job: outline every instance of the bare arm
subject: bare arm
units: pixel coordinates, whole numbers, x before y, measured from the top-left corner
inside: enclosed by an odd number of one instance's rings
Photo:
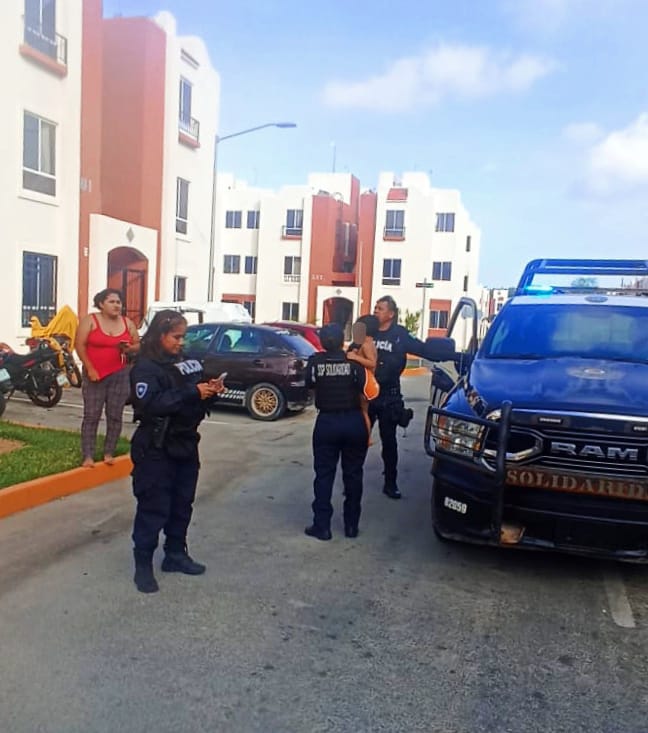
[[[77,330],[75,341],[75,349],[84,366],[90,381],[98,381],[98,374],[94,366],[89,359],[87,355],[87,340],[93,325],[91,316],[85,316],[81,321]]]
[[[375,370],[377,363],[377,352],[373,338],[367,338],[359,349],[348,354],[348,358],[371,370]]]
[[[140,337],[138,332],[134,324],[131,320],[127,318],[126,321],[129,334],[131,341],[130,345],[124,349],[124,353],[131,354],[135,354],[139,351],[140,347]]]

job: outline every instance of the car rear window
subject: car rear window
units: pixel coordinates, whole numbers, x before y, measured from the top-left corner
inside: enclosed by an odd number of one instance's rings
[[[295,332],[283,329],[274,332],[281,342],[300,357],[307,357],[316,352],[315,347],[308,341],[300,335]]]
[[[184,351],[194,353],[205,353],[209,346],[218,327],[211,325],[195,325],[189,327],[186,332],[184,342]]]

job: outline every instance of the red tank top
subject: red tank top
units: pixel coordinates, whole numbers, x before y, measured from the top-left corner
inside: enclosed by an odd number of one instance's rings
[[[119,342],[124,341],[131,343],[131,339],[126,322],[122,317],[124,328],[121,334],[114,337],[103,332],[96,316],[91,314],[96,328],[91,330],[87,338],[86,349],[88,358],[97,371],[100,380],[122,369],[126,364],[126,360],[120,349]]]

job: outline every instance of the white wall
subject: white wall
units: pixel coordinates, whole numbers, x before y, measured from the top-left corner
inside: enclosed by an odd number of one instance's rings
[[[79,215],[81,77],[82,0],[58,1],[56,32],[67,38],[67,75],[61,78],[20,54],[19,47],[24,41],[23,19],[24,3],[19,0],[4,0],[0,5],[0,66],[3,70],[3,100],[0,118],[0,219],[3,225],[3,271],[0,290],[0,308],[3,314],[3,328],[0,339],[21,348],[30,330],[21,327],[22,295],[22,258],[25,251],[58,256],[57,307],[67,304],[76,309],[78,286],[78,237]],[[51,196],[22,188],[23,116],[25,110],[56,124],[56,196]]]
[[[204,42],[198,37],[177,36],[175,18],[169,12],[162,12],[153,19],[167,34],[165,124],[164,141],[164,170],[161,245],[161,265],[160,296],[161,300],[172,300],[174,275],[187,277],[186,300],[207,301],[209,248],[211,220],[214,144],[219,115],[220,77],[212,65]],[[191,116],[200,122],[199,140],[200,147],[193,149],[179,141],[179,87],[181,76],[192,84],[192,105]],[[189,181],[188,230],[186,235],[176,233],[176,184],[177,176]]]
[[[468,276],[468,289],[465,295],[479,299],[478,270],[480,243],[480,232],[472,222],[461,200],[459,191],[432,187],[426,173],[405,173],[398,179],[391,173],[382,173],[379,178],[377,212],[374,275],[372,285],[373,301],[384,295],[391,295],[396,301],[404,317],[405,311],[420,312],[426,299],[422,334],[426,337],[429,316],[427,305],[430,299],[451,300],[451,310],[464,292],[464,277]],[[404,241],[385,241],[384,236],[387,210],[404,210]],[[435,280],[432,289],[416,288],[416,282],[432,282],[433,262],[452,262],[452,276],[450,281]],[[401,285],[382,285],[384,259],[401,259]],[[437,213],[455,213],[454,232],[436,232]],[[396,202],[386,201],[391,187],[407,188],[407,200]],[[471,236],[470,252],[466,252],[466,237]]]

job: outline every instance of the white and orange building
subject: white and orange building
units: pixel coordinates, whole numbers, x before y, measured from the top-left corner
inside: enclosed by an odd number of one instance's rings
[[[219,176],[216,222],[218,253],[216,261],[218,297],[245,304],[258,322],[289,319],[325,323],[336,320],[348,327],[357,315],[371,311],[375,298],[388,294],[393,296],[402,312],[421,313],[419,334],[425,337],[444,333],[453,307],[463,294],[479,299],[478,272],[480,234],[463,205],[458,191],[432,188],[426,174],[407,173],[397,179],[390,173],[381,174],[377,190],[361,191],[359,181],[350,174],[311,174],[305,186],[286,186],[275,192],[248,187],[231,176]]]
[[[349,325],[357,315],[371,311],[375,298],[390,293],[404,312],[421,313],[420,336],[443,334],[453,306],[463,293],[478,297],[477,276],[480,236],[461,201],[460,192],[432,187],[426,174],[381,174],[376,189],[362,190],[359,179],[347,173],[313,173],[304,184],[273,191],[248,187],[227,175],[218,176],[213,250],[211,246],[214,149],[218,123],[220,82],[202,39],[178,36],[174,17],[164,12],[153,18],[103,17],[102,0],[9,0],[0,4],[0,58],[7,73],[5,113],[0,120],[0,178],[5,194],[1,202],[7,247],[0,301],[5,323],[0,339],[18,346],[27,334],[31,314],[45,321],[65,303],[86,314],[94,294],[108,285],[124,291],[126,313],[138,322],[152,300],[207,301],[210,287],[209,261],[214,255],[214,298],[242,302],[258,321],[285,319]]]

